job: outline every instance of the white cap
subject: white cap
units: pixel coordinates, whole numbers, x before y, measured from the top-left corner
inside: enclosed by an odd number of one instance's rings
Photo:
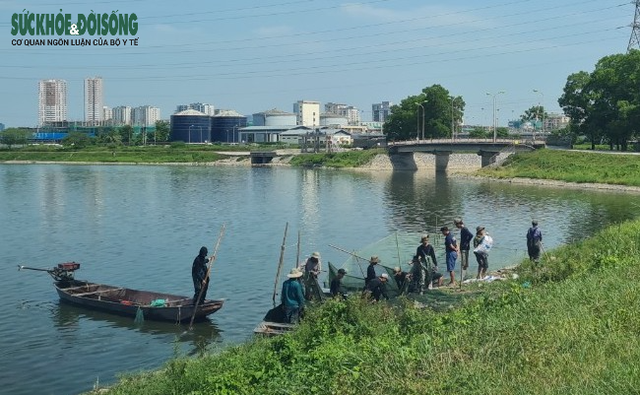
[[[386,273],[382,273],[380,277],[387,279],[389,278],[389,275]]]

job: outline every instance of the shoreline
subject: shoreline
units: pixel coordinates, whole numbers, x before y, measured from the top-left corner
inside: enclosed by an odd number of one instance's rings
[[[514,184],[546,186],[547,187],[595,190],[631,193],[640,193],[640,187],[617,184],[597,183],[577,183],[551,179],[515,178],[500,178],[474,174],[479,168],[463,166],[454,166],[445,174],[449,177]],[[229,158],[211,162],[104,162],[82,161],[39,161],[29,160],[1,161],[0,165],[42,164],[49,165],[100,165],[115,166],[119,165],[130,166],[215,166],[252,167],[250,160],[247,156],[239,155],[229,155]],[[410,169],[394,168],[387,155],[379,155],[368,164],[360,167],[333,169],[331,170],[341,170],[371,172],[380,172],[407,171],[416,172],[435,171],[435,166],[420,166],[416,169]],[[292,156],[287,155],[274,158],[274,162],[257,166],[258,167],[292,167],[289,163]]]

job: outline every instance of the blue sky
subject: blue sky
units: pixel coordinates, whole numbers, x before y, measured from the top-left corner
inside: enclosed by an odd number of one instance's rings
[[[371,103],[387,100],[396,103],[428,86],[439,84],[466,101],[465,122],[491,125],[492,98],[485,93],[506,92],[496,97],[498,123],[502,125],[523,113],[527,108],[542,102],[548,111],[560,112],[557,102],[569,74],[583,70],[590,72],[601,57],[627,51],[635,7],[627,0],[495,0],[483,1],[457,0],[365,0],[349,2],[334,0],[300,0],[170,1],[147,0],[105,1],[57,0],[26,1],[0,0],[0,122],[8,126],[36,126],[37,120],[38,80],[52,78],[68,81],[68,115],[71,120],[83,120],[83,79],[92,75],[104,77],[106,106],[151,104],[160,108],[166,120],[180,103],[203,102],[249,114],[273,108],[290,111],[294,102],[301,99],[346,103],[360,108],[364,121],[371,118]],[[137,13],[139,20],[138,47],[21,47],[11,45],[11,15],[25,9],[33,13],[71,13],[74,20],[79,13]]]

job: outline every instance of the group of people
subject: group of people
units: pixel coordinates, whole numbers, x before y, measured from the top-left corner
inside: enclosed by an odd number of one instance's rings
[[[461,218],[456,218],[453,222],[455,227],[460,230],[460,244],[446,225],[440,229],[444,239],[446,269],[450,277],[449,286],[456,286],[455,275],[456,262],[459,255],[463,271],[467,271],[469,264],[469,254],[472,244],[478,266],[477,279],[484,278],[488,269],[488,255],[493,243],[484,226],[477,226],[475,236],[465,225]],[[322,270],[319,252],[315,252],[300,265],[291,270],[282,286],[281,294],[281,302],[284,309],[285,323],[297,323],[307,300],[321,298],[322,290],[318,282],[318,277]],[[408,272],[402,271],[400,267],[394,267],[394,279],[401,293],[422,293],[434,285],[443,286],[443,275],[438,270],[438,264],[434,249],[427,234],[422,236],[411,263],[413,268]],[[369,259],[363,291],[363,295],[377,301],[382,298],[389,299],[386,288],[390,276],[385,272],[378,275],[375,268],[381,261],[376,255]],[[197,305],[205,300],[209,282],[207,247],[202,247],[192,266],[194,289],[193,304]],[[542,247],[542,234],[537,221],[533,219],[531,228],[526,232],[529,260],[538,264]],[[342,280],[347,273],[346,269],[339,269],[330,284],[330,294],[335,297],[346,297],[347,293],[342,285]]]

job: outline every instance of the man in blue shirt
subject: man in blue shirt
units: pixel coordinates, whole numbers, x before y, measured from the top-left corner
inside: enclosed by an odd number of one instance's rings
[[[304,299],[302,287],[300,280],[303,274],[299,269],[293,268],[287,276],[289,278],[283,284],[281,295],[281,300],[285,314],[285,323],[289,323],[294,324],[298,323],[301,311],[304,307]]]
[[[462,269],[464,271],[468,270],[469,262],[469,254],[470,246],[471,242],[474,237],[472,233],[464,224],[462,218],[454,218],[454,224],[460,231],[460,238],[461,236],[460,245],[460,254]]]
[[[540,263],[539,262],[541,249],[542,249],[542,233],[538,225],[538,220],[532,220],[532,224],[531,228],[527,231],[527,245],[528,253],[530,261],[532,261],[536,264]]]
[[[444,242],[445,246],[446,267],[450,275],[450,281],[449,285],[454,286],[456,285],[454,272],[457,256],[459,250],[456,239],[449,229],[445,226],[440,229],[445,238]]]

